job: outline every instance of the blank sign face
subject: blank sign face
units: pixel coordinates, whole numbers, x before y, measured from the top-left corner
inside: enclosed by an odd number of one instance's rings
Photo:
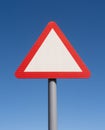
[[[62,42],[60,38],[58,36],[54,30],[53,28],[49,33],[45,40],[44,41],[41,47],[39,48],[37,52],[32,59],[27,67],[26,66],[25,72],[80,72],[82,71],[70,53]]]

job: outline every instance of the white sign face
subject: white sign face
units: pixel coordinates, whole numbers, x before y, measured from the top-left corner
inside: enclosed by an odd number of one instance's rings
[[[75,50],[71,44],[65,36],[61,30],[55,22],[49,22],[48,24],[40,36],[23,61],[15,73],[16,77],[21,78],[87,78],[90,76],[90,72],[87,67],[82,60]]]
[[[78,65],[75,60],[67,49],[64,44],[58,36],[54,30],[53,28],[49,33],[39,49],[38,50],[37,52],[32,59],[28,65],[25,70],[25,72],[80,72],[82,71]]]

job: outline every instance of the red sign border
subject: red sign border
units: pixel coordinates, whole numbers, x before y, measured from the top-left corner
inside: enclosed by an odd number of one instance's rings
[[[18,78],[89,78],[90,76],[90,72],[89,70],[82,60],[73,47],[69,41],[59,27],[55,22],[49,22],[48,25],[47,25],[42,33],[34,44],[33,46],[23,61],[18,68],[15,73],[15,76]],[[31,60],[38,50],[43,43],[43,42],[51,30],[51,29],[55,29],[54,30],[57,34],[64,44],[65,46],[68,50],[79,66],[81,68],[82,72],[24,72],[24,71],[30,62]]]

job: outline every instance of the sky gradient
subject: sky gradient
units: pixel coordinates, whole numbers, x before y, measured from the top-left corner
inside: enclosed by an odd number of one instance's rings
[[[55,0],[51,1],[45,0],[46,1],[36,0],[21,0],[15,1],[11,0],[7,1],[8,0],[3,1],[1,0],[0,3],[0,63],[0,130],[48,130],[48,79],[17,79],[14,75],[16,70],[31,48],[49,21],[55,21],[59,26],[83,60],[90,70],[91,72],[91,77],[88,79],[57,79],[58,108],[58,130],[105,130],[105,2],[102,0],[85,0],[87,1],[79,0],[63,0],[59,1]]]

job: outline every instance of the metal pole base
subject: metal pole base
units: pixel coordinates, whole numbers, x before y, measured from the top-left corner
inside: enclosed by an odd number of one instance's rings
[[[57,130],[57,100],[56,85],[56,79],[48,79],[48,130]]]

